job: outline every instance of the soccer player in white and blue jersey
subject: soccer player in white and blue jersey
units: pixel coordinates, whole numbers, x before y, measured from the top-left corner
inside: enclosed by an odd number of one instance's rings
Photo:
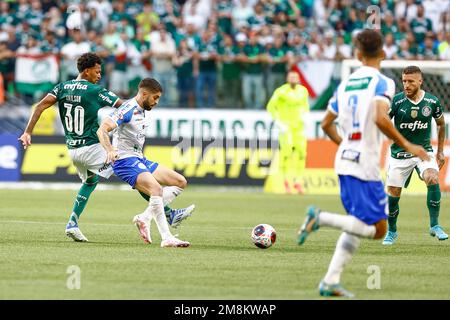
[[[363,66],[352,73],[348,79],[343,79],[329,103],[327,112],[322,122],[322,128],[332,141],[339,145],[335,160],[335,170],[339,178],[341,200],[348,216],[323,211],[313,206],[308,207],[306,218],[299,231],[298,243],[303,244],[309,234],[323,226],[333,227],[343,231],[339,239],[327,273],[319,286],[319,293],[323,296],[355,296],[340,285],[340,277],[346,264],[349,263],[360,242],[360,238],[379,239],[385,235],[387,228],[387,199],[380,173],[380,155],[382,143],[382,133],[406,150],[424,160],[430,159],[423,147],[408,142],[393,125],[388,114],[395,91],[394,81],[380,73],[380,65],[385,56],[382,37],[378,31],[367,29],[358,34],[356,40],[356,53]],[[334,122],[337,118],[341,133],[339,133]]]
[[[150,228],[151,220],[154,219],[162,238],[161,247],[188,247],[191,243],[178,239],[172,235],[164,212],[164,207],[183,191],[187,184],[186,180],[182,175],[155,162],[147,160],[143,155],[143,149],[147,124],[145,120],[145,112],[156,106],[162,93],[162,88],[155,79],[147,78],[140,81],[139,90],[135,97],[127,101],[102,122],[97,132],[100,142],[107,152],[107,162],[113,164],[114,174],[142,193],[150,196],[148,208],[142,213],[135,216],[133,220],[137,227],[141,236],[145,243],[151,244]],[[113,131],[113,145],[109,139],[109,132]],[[162,188],[161,184],[167,186]]]

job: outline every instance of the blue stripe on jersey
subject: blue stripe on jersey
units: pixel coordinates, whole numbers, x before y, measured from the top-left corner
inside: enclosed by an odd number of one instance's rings
[[[136,107],[136,105],[133,105],[129,103],[125,103],[120,107],[112,113],[110,115],[111,118],[116,122],[117,126],[121,125],[122,123],[126,123],[130,122],[133,115],[134,110]]]
[[[378,75],[378,82],[375,89],[375,96],[380,96],[388,98],[390,101],[391,99],[387,93],[387,81],[380,75]]]
[[[329,108],[337,114],[338,114],[339,109],[338,105],[337,94],[337,89],[336,89],[333,95],[333,96],[329,102],[329,104],[328,108]]]

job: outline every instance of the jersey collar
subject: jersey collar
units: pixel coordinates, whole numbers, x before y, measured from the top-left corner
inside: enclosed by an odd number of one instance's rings
[[[417,105],[422,101],[425,95],[425,91],[423,90],[421,90],[421,95],[422,93],[421,97],[418,102],[415,102],[410,99],[407,97],[406,97],[412,104]]]

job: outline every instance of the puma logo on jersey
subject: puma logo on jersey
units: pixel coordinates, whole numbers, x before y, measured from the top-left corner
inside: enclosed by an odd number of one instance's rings
[[[400,109],[401,112],[406,113],[406,109]]]
[[[418,120],[412,123],[404,123],[400,124],[400,129],[411,129],[409,130],[414,131],[417,129],[427,129],[428,127],[428,123],[424,123],[421,121]]]

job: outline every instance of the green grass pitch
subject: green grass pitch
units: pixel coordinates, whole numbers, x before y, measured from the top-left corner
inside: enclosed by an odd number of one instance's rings
[[[317,286],[326,271],[340,231],[323,228],[310,236],[303,247],[295,244],[297,229],[304,217],[305,208],[312,203],[331,211],[344,212],[337,196],[279,196],[253,192],[214,192],[214,188],[190,188],[172,204],[175,208],[195,203],[197,207],[193,216],[184,222],[179,230],[180,238],[191,241],[191,248],[160,248],[156,225],[152,225],[153,245],[145,245],[140,239],[136,229],[131,222],[133,215],[144,210],[146,203],[134,192],[107,190],[94,192],[87,207],[80,220],[80,226],[90,243],[75,243],[64,235],[65,225],[76,191],[52,190],[0,190],[0,299],[278,299],[319,299]],[[449,274],[450,240],[440,242],[428,235],[428,215],[424,196],[406,196],[400,201],[399,236],[397,244],[391,247],[383,247],[379,241],[364,240],[342,278],[342,283],[360,299],[450,299],[450,278]],[[277,231],[277,243],[264,251],[254,246],[250,239],[250,230],[259,223],[272,224]],[[68,267],[74,265],[80,267],[80,289],[69,290],[66,285],[69,277]],[[443,195],[440,222],[450,232],[450,198]],[[380,269],[380,289],[368,289],[367,283],[374,265]]]

